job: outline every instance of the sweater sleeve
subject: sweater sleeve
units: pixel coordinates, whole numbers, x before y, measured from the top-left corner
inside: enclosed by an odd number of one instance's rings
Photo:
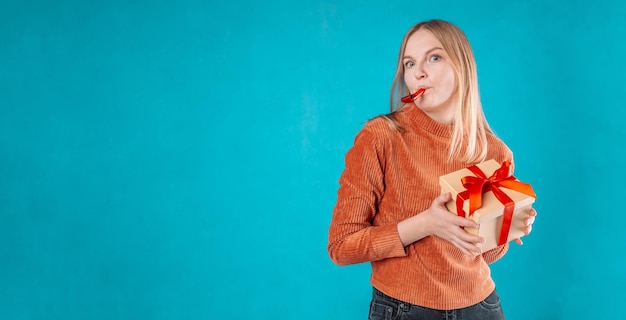
[[[332,219],[329,230],[328,251],[331,258],[337,265],[345,265],[378,260],[392,257],[407,256],[399,237],[396,224],[377,226],[372,225],[373,218],[377,214],[378,204],[384,193],[385,152],[384,154],[385,132],[381,127],[366,126],[356,137],[353,146],[347,153],[345,159],[345,168],[340,178],[337,202],[333,211]]]
[[[488,251],[482,253],[483,258],[487,264],[491,264],[495,262],[504,256],[508,250],[509,246],[509,244],[507,243],[502,245]]]

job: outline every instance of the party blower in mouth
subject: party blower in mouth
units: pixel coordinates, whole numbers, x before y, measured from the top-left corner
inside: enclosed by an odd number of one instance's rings
[[[421,95],[425,92],[425,88],[421,88],[412,94],[405,96],[401,98],[401,101],[405,103],[410,103],[414,101]]]

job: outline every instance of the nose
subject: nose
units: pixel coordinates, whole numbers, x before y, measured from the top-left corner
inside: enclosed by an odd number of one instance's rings
[[[418,63],[419,64],[416,64],[413,71],[414,71],[414,75],[416,79],[422,79],[426,77],[427,75],[424,69],[423,65]]]

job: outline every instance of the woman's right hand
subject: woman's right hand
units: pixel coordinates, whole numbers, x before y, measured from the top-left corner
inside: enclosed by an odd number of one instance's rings
[[[481,254],[481,250],[475,243],[485,243],[482,237],[468,233],[462,227],[478,228],[478,224],[473,220],[453,214],[447,209],[445,205],[451,198],[451,193],[445,193],[435,198],[430,208],[424,213],[426,226],[430,233],[451,243],[461,250],[465,254],[471,257]]]
[[[433,200],[429,209],[415,216],[403,221],[398,224],[398,230],[401,240],[405,246],[418,240],[426,236],[433,235],[443,239],[451,243],[462,251],[466,255],[470,257],[474,257],[482,252],[476,243],[484,243],[484,238],[466,232],[462,227],[478,228],[478,224],[470,219],[458,216],[448,211],[445,205],[451,198],[451,193],[444,193]]]

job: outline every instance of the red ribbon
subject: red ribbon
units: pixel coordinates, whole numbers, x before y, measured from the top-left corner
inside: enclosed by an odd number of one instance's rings
[[[476,210],[482,206],[482,197],[485,192],[492,191],[495,197],[505,206],[502,225],[499,238],[498,245],[502,245],[506,243],[510,229],[515,205],[514,201],[499,188],[502,187],[520,192],[536,199],[536,196],[530,184],[524,183],[519,181],[512,175],[510,162],[506,161],[488,178],[481,169],[475,165],[467,168],[477,176],[464,176],[461,181],[466,190],[458,194],[456,200],[457,214],[462,217],[466,217],[463,207],[464,201],[469,198],[469,213],[467,217],[472,216]]]
[[[408,95],[401,98],[401,102],[408,103],[410,103],[416,100],[417,98],[418,97],[425,92],[425,89],[423,88],[419,88],[415,93],[411,94]]]

